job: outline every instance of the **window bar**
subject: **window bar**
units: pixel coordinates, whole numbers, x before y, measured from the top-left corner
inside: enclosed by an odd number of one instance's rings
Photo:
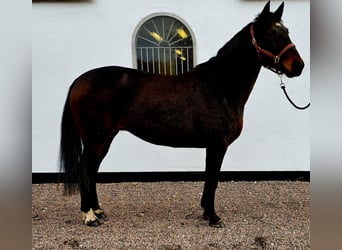
[[[152,23],[154,27],[156,32],[160,35],[161,34],[158,29],[156,24],[155,23],[153,19],[152,22]]]
[[[149,39],[142,36],[138,35],[138,39],[139,38],[153,44],[157,46],[158,46],[158,43]],[[144,27],[147,31],[148,33],[152,33],[149,31],[148,30],[146,27]]]
[[[148,53],[149,48],[147,47],[145,48],[146,52],[146,56],[147,68],[147,72],[150,72],[149,67],[149,56],[148,58],[149,51]]]
[[[165,27],[163,26],[165,26],[164,22],[164,18],[162,18],[162,36],[164,40],[165,38]]]
[[[160,54],[160,50],[158,47],[158,74],[161,74],[161,65]]]
[[[152,49],[152,61],[153,73],[155,73],[155,61],[154,52],[154,48],[150,48]]]
[[[182,37],[181,39],[179,39],[169,44],[171,45],[171,46],[184,40]]]
[[[169,50],[169,59],[170,67],[169,65],[170,71],[170,75],[172,75],[172,52],[170,47]]]
[[[186,56],[187,60],[187,71],[191,70],[189,68],[189,48],[186,48],[187,54]]]
[[[170,44],[170,45],[174,44],[170,42],[177,36],[177,33],[178,35],[177,30],[173,35],[168,41]]]
[[[175,50],[175,74],[178,75],[178,61],[177,52],[176,54],[177,47]]]
[[[169,37],[173,28],[173,27],[175,20],[173,20],[170,27],[169,28],[168,35],[167,33],[166,40],[169,41]]]
[[[143,57],[142,48],[138,48],[140,49],[140,53],[141,67],[142,72],[144,70],[143,63]]]
[[[185,61],[181,60],[181,73],[184,73],[184,65],[183,67],[184,62]],[[181,50],[183,55],[183,48]]]
[[[164,74],[166,75],[167,74],[166,69],[166,54],[165,49],[166,49],[164,46],[163,50],[164,54],[163,52],[164,60]]]

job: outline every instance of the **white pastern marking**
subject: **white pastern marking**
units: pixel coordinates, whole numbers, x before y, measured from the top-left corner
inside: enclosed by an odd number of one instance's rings
[[[95,215],[98,214],[96,215],[101,214],[102,214],[105,212],[101,209],[98,209],[94,211]]]
[[[85,224],[89,224],[88,223],[96,221],[98,219],[95,214],[93,209],[91,208],[88,212],[84,213],[86,212],[82,212],[82,217],[85,221]]]

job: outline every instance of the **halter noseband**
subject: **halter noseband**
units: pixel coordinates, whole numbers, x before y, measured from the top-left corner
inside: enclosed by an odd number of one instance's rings
[[[272,66],[266,66],[264,67],[268,68],[279,75],[283,73],[282,71],[278,69],[278,64],[280,60],[280,57],[288,50],[293,47],[295,47],[296,46],[292,43],[289,44],[282,49],[278,55],[274,55],[274,54],[260,47],[259,46],[256,41],[254,33],[253,24],[250,27],[250,31],[252,38],[252,43],[254,46],[258,54],[259,60],[261,63],[261,55],[259,54],[262,54],[272,58],[274,61],[274,65]]]

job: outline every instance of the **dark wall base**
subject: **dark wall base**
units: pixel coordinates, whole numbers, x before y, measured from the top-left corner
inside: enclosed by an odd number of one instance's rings
[[[97,182],[100,183],[125,182],[146,182],[169,181],[204,181],[204,172],[132,172],[104,173],[98,173]],[[222,171],[220,177],[220,181],[270,181],[274,180],[287,181],[303,181],[310,182],[310,171],[246,171],[240,172],[236,171],[232,172],[226,171]],[[63,182],[63,174],[55,173],[32,173],[32,184],[45,183],[56,183]]]

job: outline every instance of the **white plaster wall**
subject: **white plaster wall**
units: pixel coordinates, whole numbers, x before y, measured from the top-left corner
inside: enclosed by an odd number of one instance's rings
[[[76,77],[89,69],[106,65],[117,65],[133,67],[132,50],[132,36],[135,29],[146,16],[158,12],[166,12],[178,16],[186,22],[195,34],[196,44],[197,63],[204,62],[214,55],[231,37],[256,16],[262,9],[266,1],[221,0],[209,1],[205,0],[169,1],[147,0],[129,0],[123,1],[96,0],[87,2],[61,3],[34,3],[32,7],[32,80],[33,84],[32,97],[32,172],[58,172],[58,155],[60,135],[60,123],[62,111],[69,86]],[[290,170],[309,170],[310,110],[299,111],[290,106],[280,89],[278,76],[263,68],[246,106],[243,132],[239,138],[232,144],[227,153],[221,169],[227,171],[267,171]],[[152,145],[134,137],[126,132],[121,132],[113,141],[111,149],[99,169],[104,172],[155,171],[204,171],[205,149],[177,149]],[[288,1],[286,3],[283,18],[285,25],[289,28],[291,37],[307,65],[299,78],[285,79],[288,92],[299,105],[305,105],[310,98],[310,0]],[[275,10],[281,2],[272,0],[271,9]]]

